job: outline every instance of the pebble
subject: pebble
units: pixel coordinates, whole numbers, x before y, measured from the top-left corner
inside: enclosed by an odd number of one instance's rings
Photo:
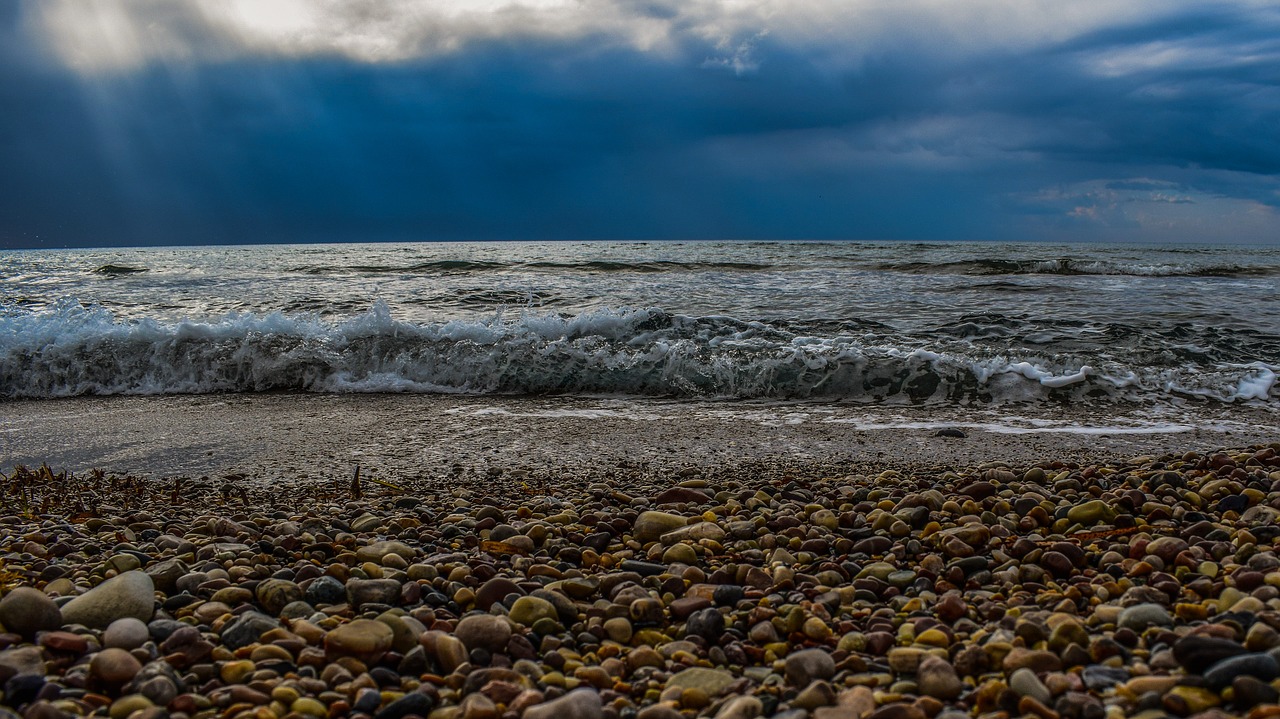
[[[102,646],[129,650],[138,648],[150,640],[150,632],[146,623],[134,617],[125,617],[112,622],[102,634]]]
[[[301,600],[303,596],[301,588],[294,582],[281,579],[269,578],[260,583],[256,588],[255,595],[257,600],[268,614],[278,616],[285,607],[292,602]]]
[[[737,679],[734,675],[723,670],[699,667],[691,667],[678,672],[669,679],[666,684],[667,688],[686,689],[697,689],[704,692],[707,696],[714,697],[719,695]]]
[[[1151,603],[1144,603],[1125,608],[1121,613],[1117,622],[1117,627],[1121,629],[1129,629],[1139,632],[1151,626],[1172,626],[1173,619],[1162,605]]]
[[[84,594],[76,597],[60,608],[64,624],[79,624],[90,628],[103,629],[118,619],[131,617],[147,623],[153,617],[155,604],[154,585],[150,576],[140,571],[130,571],[108,579]]]
[[[1052,698],[1051,692],[1032,670],[1027,668],[1019,668],[1009,676],[1009,688],[1020,696],[1031,697],[1043,705],[1048,705]]]
[[[955,699],[963,692],[963,684],[952,665],[945,659],[930,655],[923,658],[919,663],[916,674],[919,691],[923,695],[946,701]]]
[[[23,719],[62,719],[95,712],[115,719],[300,718],[562,719],[678,719],[693,715],[723,719],[944,719],[1021,714],[1051,719],[1118,719],[1123,716],[1275,716],[1280,652],[1280,532],[1280,445],[1207,454],[1186,453],[1103,464],[1082,461],[897,471],[858,460],[823,475],[787,474],[770,465],[741,474],[700,467],[676,492],[664,480],[575,484],[570,472],[554,496],[503,489],[533,479],[512,467],[487,476],[483,492],[465,483],[415,486],[413,496],[371,487],[356,501],[339,489],[304,489],[287,502],[230,500],[194,482],[182,503],[121,512],[104,496],[98,516],[71,523],[56,516],[1,518],[0,552],[20,584],[0,600],[0,686]],[[71,621],[87,605],[120,607],[134,600],[136,607],[107,621]]]
[[[47,594],[31,587],[17,587],[0,598],[0,625],[6,630],[17,634],[27,641],[32,641],[38,631],[57,630],[63,625],[62,614],[57,605]]]
[[[571,691],[559,698],[529,707],[523,714],[523,719],[600,719],[604,716],[602,701],[598,692],[592,689],[581,688]]]
[[[640,514],[635,521],[633,533],[637,541],[646,542],[659,539],[661,536],[688,524],[688,519],[680,515],[656,511],[647,511]]]
[[[122,685],[133,679],[142,668],[141,663],[128,651],[118,648],[107,648],[94,654],[89,666],[89,673],[92,678],[107,685],[114,686]]]
[[[785,660],[785,672],[788,682],[795,686],[803,687],[808,685],[815,680],[828,680],[835,676],[836,666],[829,652],[821,649],[807,649],[789,654]]]
[[[512,606],[508,615],[511,621],[523,626],[533,626],[538,620],[545,619],[558,620],[558,613],[555,607],[550,601],[534,596],[523,596],[516,600]]]
[[[340,625],[327,633],[324,638],[324,645],[327,652],[337,656],[348,656],[364,660],[372,660],[391,649],[394,639],[393,630],[384,623],[366,619],[356,619],[348,623]]]
[[[483,649],[490,652],[500,652],[504,650],[511,638],[512,634],[510,623],[505,618],[491,615],[469,615],[460,620],[455,630],[455,636],[469,649]]]

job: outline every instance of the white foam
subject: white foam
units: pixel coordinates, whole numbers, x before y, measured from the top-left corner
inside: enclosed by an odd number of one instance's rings
[[[384,302],[351,319],[334,322],[303,314],[234,314],[208,321],[119,320],[105,308],[64,301],[45,311],[9,310],[0,314],[0,397],[51,397],[90,394],[151,394],[261,391],[471,393],[563,393],[724,398],[834,398],[870,403],[930,404],[1032,402],[1079,397],[1165,402],[1183,398],[1275,405],[1276,366],[1258,363],[1200,368],[1156,368],[1074,362],[1069,358],[975,356],[927,348],[868,344],[855,337],[791,336],[771,326],[719,316],[693,317],[649,309],[611,308],[571,315],[525,312],[483,320],[416,324],[397,320]]]

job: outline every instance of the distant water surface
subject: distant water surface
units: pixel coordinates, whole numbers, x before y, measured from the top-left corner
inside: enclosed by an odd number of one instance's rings
[[[997,405],[1007,403],[1246,405],[1280,410],[1280,248],[995,244],[662,242],[658,243],[460,243],[252,246],[6,252],[0,255],[0,397],[31,398],[84,395],[286,391],[325,392],[562,393],[699,398],[822,399],[887,404]]]

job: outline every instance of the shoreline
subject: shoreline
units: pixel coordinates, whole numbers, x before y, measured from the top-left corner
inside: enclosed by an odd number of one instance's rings
[[[244,476],[274,483],[302,484],[348,478],[355,467],[389,481],[483,483],[502,471],[585,482],[625,474],[661,478],[683,470],[775,465],[810,474],[837,472],[842,466],[872,464],[886,468],[975,467],[991,461],[1026,466],[1049,457],[1066,461],[1114,461],[1134,456],[1249,446],[1280,440],[1275,411],[1254,407],[1124,408],[873,406],[842,403],[726,401],[714,402],[563,396],[526,397],[377,394],[237,394],[145,397],[87,397],[7,402],[8,422],[0,432],[0,469],[42,464],[79,474],[95,469],[150,478]],[[940,429],[959,429],[965,437],[937,436]]]

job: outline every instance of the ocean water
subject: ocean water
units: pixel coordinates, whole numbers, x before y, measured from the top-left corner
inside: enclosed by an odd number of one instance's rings
[[[490,394],[563,394],[704,399],[765,399],[903,405],[973,406],[1032,405],[1280,408],[1280,248],[943,243],[571,243],[567,242],[252,246],[4,252],[0,257],[0,397],[15,399],[89,395],[266,392],[390,392]]]

